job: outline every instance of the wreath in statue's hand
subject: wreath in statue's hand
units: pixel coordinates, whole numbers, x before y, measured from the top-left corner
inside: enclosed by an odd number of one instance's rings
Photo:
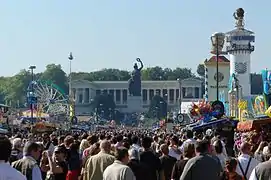
[[[141,62],[141,59],[140,58],[136,58],[136,59],[137,62]]]

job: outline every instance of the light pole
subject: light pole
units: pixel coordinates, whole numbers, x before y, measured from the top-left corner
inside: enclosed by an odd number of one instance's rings
[[[72,92],[72,73],[71,75],[72,69],[72,60],[74,59],[72,53],[71,51],[68,57],[69,61],[69,91],[68,89],[69,93],[68,91],[69,95],[69,114],[71,121],[74,115],[73,112],[70,111],[74,111],[73,102],[74,104],[73,100],[74,102],[72,95],[73,97]]]
[[[35,68],[36,70],[36,66],[32,66],[34,65],[30,66],[29,68],[31,71],[31,91],[32,97],[30,103],[31,117],[31,121],[33,125],[33,114],[34,106],[33,108],[34,102],[33,103],[34,97],[34,72],[33,72]]]
[[[180,105],[179,110],[181,114],[183,112],[181,112],[182,98],[183,95],[182,90],[182,82],[180,78],[177,79],[179,86],[179,107]]]
[[[211,37],[212,46],[212,50],[211,53],[216,55],[216,73],[215,77],[216,83],[216,101],[219,101],[219,83],[220,79],[219,66],[219,55],[222,54],[223,54],[223,48],[224,44],[225,34],[221,32],[217,33],[214,33]]]
[[[177,80],[179,85],[179,111],[177,117],[178,122],[181,123],[184,121],[184,116],[182,112],[182,106],[181,108],[182,104],[183,93],[182,90],[182,81],[179,77]]]

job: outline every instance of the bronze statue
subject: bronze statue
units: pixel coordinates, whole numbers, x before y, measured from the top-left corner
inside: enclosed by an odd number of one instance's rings
[[[235,17],[236,23],[236,27],[239,29],[243,29],[244,27],[244,15],[245,11],[241,8],[238,8],[233,14],[234,19]]]
[[[141,67],[139,69],[137,63],[134,64],[134,69],[132,73],[131,77],[128,81],[129,87],[129,92],[130,96],[141,96],[141,71],[143,67],[143,64],[140,58],[137,58],[136,61],[139,62]]]
[[[236,11],[236,13],[235,11],[233,15],[236,20],[237,20],[241,18],[243,19],[244,18],[244,14],[245,12],[242,8],[238,8]]]

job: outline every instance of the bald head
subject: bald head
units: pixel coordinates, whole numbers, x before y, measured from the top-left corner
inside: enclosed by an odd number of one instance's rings
[[[250,146],[251,147],[249,143],[247,142],[243,142],[240,147],[240,151],[244,154],[249,154],[250,150]]]
[[[109,152],[110,152],[111,148],[111,145],[109,141],[108,140],[104,140],[103,141],[102,140],[100,144],[100,148],[102,151]]]

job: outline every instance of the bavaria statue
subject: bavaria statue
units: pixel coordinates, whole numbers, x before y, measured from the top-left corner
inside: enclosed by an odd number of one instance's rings
[[[143,64],[140,58],[137,58],[136,61],[140,63],[140,67],[139,69],[137,63],[134,64],[134,69],[132,73],[131,77],[128,81],[129,87],[129,92],[130,96],[141,96],[141,71],[143,67]]]

